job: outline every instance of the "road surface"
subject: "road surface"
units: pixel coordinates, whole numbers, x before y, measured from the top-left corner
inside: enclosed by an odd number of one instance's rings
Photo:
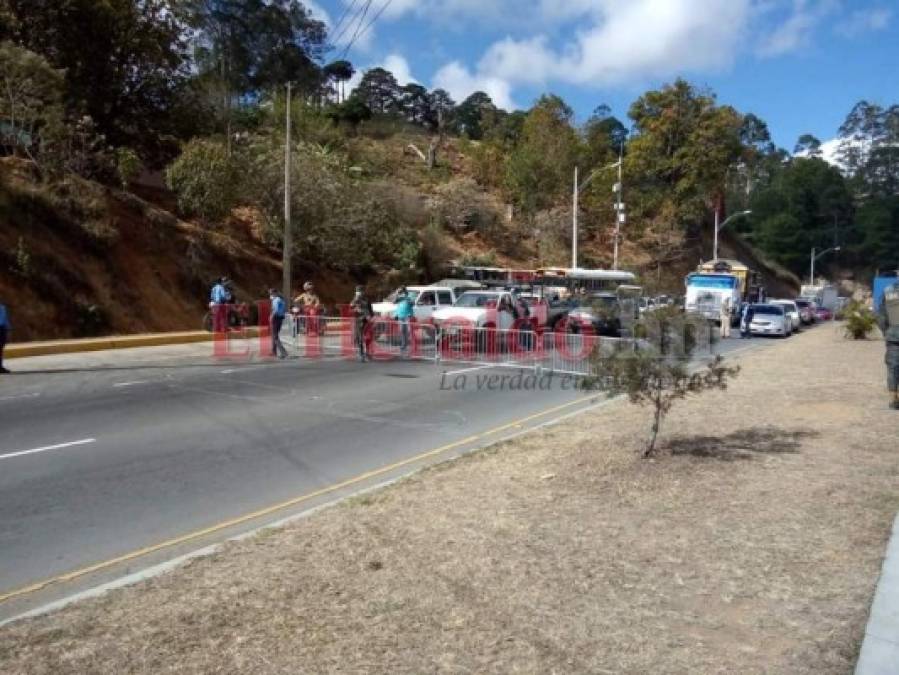
[[[570,379],[553,378],[549,389],[503,388],[493,375],[513,377],[519,370],[410,361],[359,363],[338,357],[267,362],[223,361],[212,357],[207,344],[13,360],[14,375],[0,378],[0,619],[78,587],[53,583],[54,589],[2,599],[11,592],[296,498],[448,445],[447,453],[434,452],[426,461],[435,461],[601,401],[577,391]],[[156,562],[205,541],[255,527],[286,515],[280,510],[154,554]],[[719,351],[775,346],[772,340],[728,340]],[[117,575],[150,563],[154,556],[135,556],[114,570]],[[356,489],[414,468],[412,463],[352,486]]]

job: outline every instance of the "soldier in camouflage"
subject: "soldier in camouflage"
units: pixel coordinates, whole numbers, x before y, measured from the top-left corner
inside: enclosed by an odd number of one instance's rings
[[[883,332],[886,344],[886,353],[885,360],[887,368],[887,378],[888,388],[892,395],[891,408],[899,411],[899,282],[885,288],[878,315],[878,322]]]

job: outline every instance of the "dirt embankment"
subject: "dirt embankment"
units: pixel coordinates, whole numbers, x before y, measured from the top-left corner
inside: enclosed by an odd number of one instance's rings
[[[281,285],[280,253],[263,242],[248,216],[238,213],[220,226],[208,227],[174,217],[171,195],[162,190],[140,189],[140,196],[77,180],[49,188],[29,179],[26,167],[7,158],[0,166],[0,299],[10,308],[14,341],[95,335],[201,329],[211,281],[225,273],[234,280],[237,297],[242,301],[253,301],[266,297],[266,288]],[[323,296],[347,297],[353,281],[329,273],[322,288]],[[297,278],[317,278],[315,271],[297,266]]]
[[[647,435],[648,413],[620,401],[523,438],[436,468],[394,486],[257,537],[227,545],[221,552],[150,581],[0,630],[0,670],[19,673],[227,672],[504,673],[848,673],[855,662],[892,517],[899,506],[899,456],[896,445],[899,416],[886,408],[880,342],[845,342],[833,327],[823,327],[743,358],[743,371],[730,390],[677,405],[662,435],[668,450],[656,461],[637,460],[636,451]]]

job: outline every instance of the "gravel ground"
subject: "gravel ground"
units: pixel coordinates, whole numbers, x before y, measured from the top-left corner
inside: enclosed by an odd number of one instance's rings
[[[834,328],[821,328],[741,358],[743,371],[730,389],[676,405],[662,433],[663,455],[647,462],[636,455],[648,432],[649,412],[621,401],[493,448],[423,472],[400,483],[242,542],[164,575],[57,612],[0,629],[0,671],[12,673],[246,672],[261,673],[850,673],[854,667],[893,514],[899,509],[899,414],[886,409],[882,342],[844,342]]]

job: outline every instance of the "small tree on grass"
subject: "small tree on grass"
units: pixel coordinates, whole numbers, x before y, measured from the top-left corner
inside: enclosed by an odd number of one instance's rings
[[[585,389],[605,391],[610,397],[626,393],[631,403],[650,406],[654,412],[649,442],[641,453],[644,458],[654,455],[662,423],[676,401],[708,391],[726,389],[729,379],[737,375],[740,368],[725,365],[723,357],[718,355],[701,369],[691,372],[692,357],[707,327],[686,316],[676,307],[657,311],[641,322],[639,333],[648,336],[634,348],[617,349],[609,354],[597,349],[592,358],[592,375],[582,383]]]
[[[845,333],[846,337],[856,340],[862,340],[866,338],[876,325],[876,318],[873,312],[863,303],[857,301],[853,301],[844,309],[845,323]]]

